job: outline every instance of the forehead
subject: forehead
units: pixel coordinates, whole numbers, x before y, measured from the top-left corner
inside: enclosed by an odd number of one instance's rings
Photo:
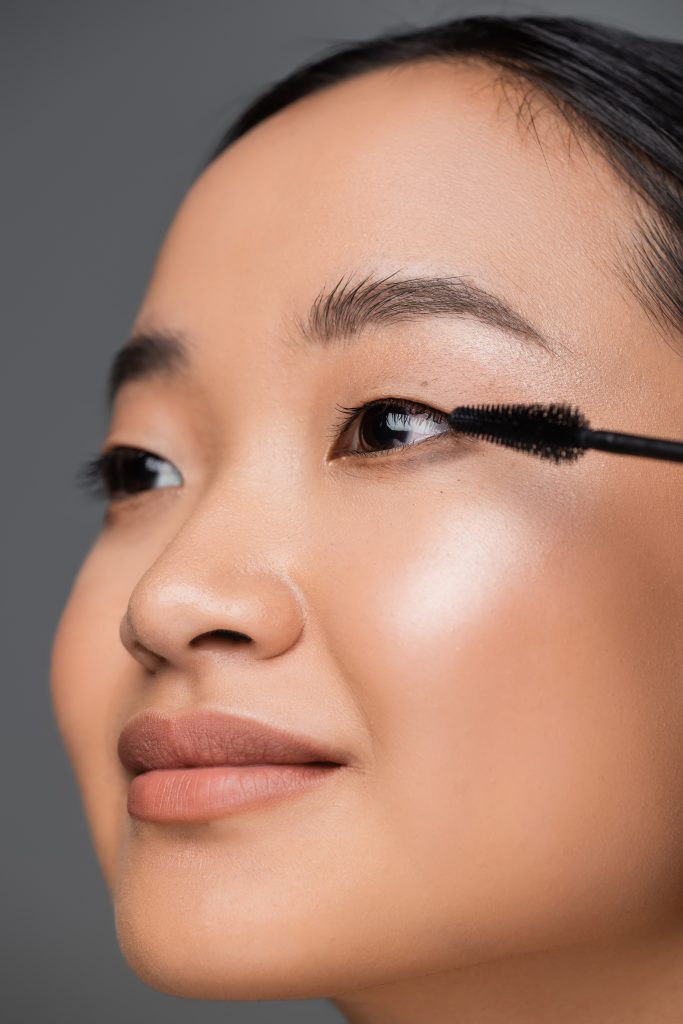
[[[603,328],[611,334],[645,319],[614,270],[631,221],[626,192],[602,157],[584,141],[577,140],[546,98],[531,94],[526,105],[515,82],[499,83],[495,70],[483,65],[426,63],[368,73],[304,98],[267,120],[237,141],[203,173],[184,199],[161,250],[142,313],[186,320],[188,309],[205,321],[215,314],[273,322],[286,307],[305,309],[315,294],[355,267],[467,274],[507,296],[537,324],[589,357]]]

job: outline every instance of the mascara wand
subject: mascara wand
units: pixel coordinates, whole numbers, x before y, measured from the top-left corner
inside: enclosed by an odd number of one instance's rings
[[[588,449],[597,449],[613,453],[683,462],[683,441],[679,441],[603,430],[593,430],[585,416],[577,409],[565,404],[524,404],[461,406],[455,408],[447,418],[453,430],[560,463],[574,461]]]

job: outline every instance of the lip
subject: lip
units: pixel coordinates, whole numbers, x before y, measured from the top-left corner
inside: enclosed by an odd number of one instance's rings
[[[304,735],[290,733],[278,727],[251,719],[209,709],[202,709],[180,715],[166,715],[157,711],[148,711],[130,720],[121,731],[118,743],[118,755],[124,766],[135,774],[149,770],[227,765],[282,764],[300,764],[314,762],[346,763],[344,755]]]
[[[127,809],[131,817],[158,823],[183,822],[203,822],[270,804],[317,787],[336,774],[343,771],[343,765],[318,765],[312,764],[287,764],[229,765],[180,769],[160,769],[143,772],[133,778],[128,787]]]
[[[134,817],[157,822],[208,820],[243,809],[262,805],[316,787],[346,764],[345,755],[308,737],[251,719],[203,708],[190,713],[167,715],[157,711],[148,711],[129,721],[120,732],[117,750],[120,761],[133,775],[128,788],[128,811]]]

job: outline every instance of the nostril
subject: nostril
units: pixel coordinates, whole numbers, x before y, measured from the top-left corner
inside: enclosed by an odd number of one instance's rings
[[[217,637],[224,638],[241,643],[253,643],[252,638],[245,634],[234,630],[219,628],[204,633],[199,636],[194,638],[190,642],[190,646],[198,647],[206,640]]]

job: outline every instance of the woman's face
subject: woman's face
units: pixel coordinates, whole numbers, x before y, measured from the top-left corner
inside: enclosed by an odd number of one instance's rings
[[[117,496],[74,582],[54,639],[51,688],[58,725],[76,775],[99,861],[111,892],[122,953],[144,982],[171,994],[212,999],[267,999],[329,996],[519,953],[593,941],[665,925],[678,897],[683,838],[680,780],[683,760],[683,596],[680,470],[672,463],[591,452],[563,467],[483,441],[464,443],[422,412],[411,412],[401,429],[361,413],[343,433],[339,409],[389,397],[446,413],[458,404],[566,401],[581,408],[595,428],[683,437],[683,366],[619,275],[634,228],[628,193],[604,162],[540,101],[532,100],[535,122],[516,116],[519,96],[484,67],[427,64],[365,75],[299,101],[257,127],[227,150],[193,185],[168,231],[134,327],[179,334],[188,344],[188,367],[128,381],[116,398],[105,443],[150,450],[171,464],[145,491]],[[129,719],[151,709],[170,715],[202,708],[217,709],[285,728],[348,752],[348,764],[306,792],[197,823],[139,821],[127,811],[128,772],[117,756],[118,734]],[[366,326],[352,331],[350,307],[309,319],[312,303],[344,278],[347,295],[370,275],[375,279],[451,278],[416,304],[416,293],[365,297]],[[503,297],[539,332],[537,337],[451,310],[460,279]]]

